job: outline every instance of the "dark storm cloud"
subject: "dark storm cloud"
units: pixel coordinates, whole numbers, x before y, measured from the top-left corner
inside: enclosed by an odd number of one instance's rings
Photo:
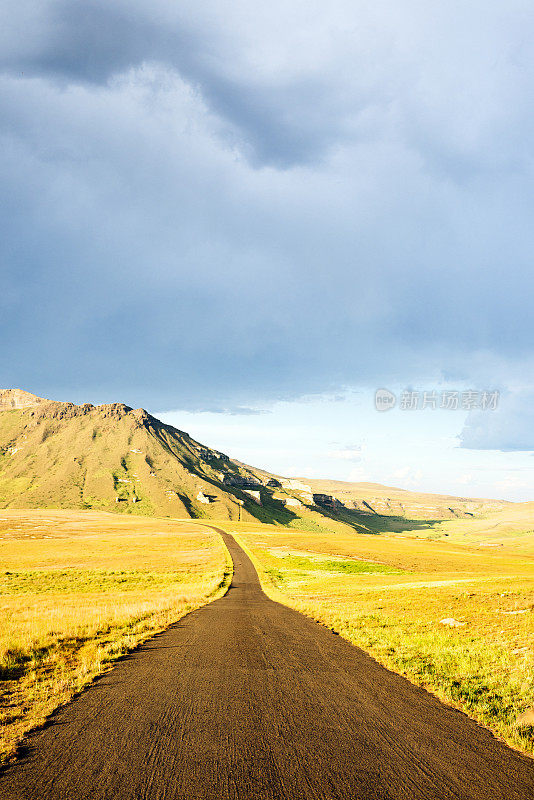
[[[0,62],[7,69],[35,76],[47,76],[66,81],[106,84],[112,76],[149,62],[161,64],[176,70],[201,92],[206,102],[234,128],[233,135],[255,163],[272,163],[282,167],[297,163],[307,163],[322,155],[326,147],[334,143],[343,125],[343,105],[337,91],[318,75],[287,74],[262,76],[229,68],[235,55],[228,43],[231,33],[223,24],[214,30],[209,15],[205,26],[199,24],[198,9],[170,2],[106,2],[102,0],[74,3],[69,0],[49,1],[44,6],[46,14],[33,3],[24,3],[22,12],[13,9],[6,22],[4,36],[21,35],[23,27],[30,26],[18,48],[6,48]]]
[[[534,340],[529,308],[533,290],[532,53],[528,4],[514,2],[505,14],[476,2],[453,12],[439,3],[294,3],[278,5],[156,2],[6,3],[0,23],[1,91],[0,168],[3,189],[0,383],[80,400],[121,399],[135,406],[242,409],[274,399],[365,383],[407,383],[448,375],[489,385],[529,374]]]

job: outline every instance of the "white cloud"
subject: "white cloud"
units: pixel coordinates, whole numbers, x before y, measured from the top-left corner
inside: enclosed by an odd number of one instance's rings
[[[409,466],[405,466],[394,470],[392,473],[392,481],[401,488],[411,488],[415,489],[421,486],[423,479],[423,473],[421,469]]]
[[[464,427],[460,435],[461,448],[480,450],[520,451],[534,451],[534,391],[528,390],[509,392],[502,394],[498,408],[494,411],[471,411],[467,416]]]
[[[370,480],[369,476],[366,469],[362,466],[351,469],[347,476],[346,480],[353,482],[365,482]]]
[[[495,493],[499,496],[508,496],[521,493],[531,499],[532,495],[532,481],[527,479],[523,479],[515,475],[508,475],[499,480],[494,483]]]
[[[354,462],[358,462],[362,460],[362,446],[348,446],[342,449],[334,450],[328,452],[327,456],[334,459],[344,460]]]
[[[464,474],[460,476],[458,480],[460,484],[470,485],[473,483],[474,479],[472,474]]]

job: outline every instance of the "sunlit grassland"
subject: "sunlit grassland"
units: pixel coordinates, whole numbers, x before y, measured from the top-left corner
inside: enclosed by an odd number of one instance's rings
[[[480,529],[476,528],[476,543],[469,545],[465,525],[459,531],[463,543],[407,537],[300,533],[241,525],[230,528],[255,559],[266,593],[323,623],[374,656],[378,661],[468,713],[515,747],[534,754],[534,728],[516,725],[518,715],[534,704],[534,558],[531,537],[515,535],[509,542],[505,536],[498,547],[488,547],[478,541]],[[449,617],[462,624],[456,628],[440,623]]]
[[[49,714],[140,642],[225,590],[230,570],[226,550],[217,534],[200,526],[169,520],[124,517],[97,512],[1,510],[0,519],[0,758],[9,757],[26,731],[42,723]]]

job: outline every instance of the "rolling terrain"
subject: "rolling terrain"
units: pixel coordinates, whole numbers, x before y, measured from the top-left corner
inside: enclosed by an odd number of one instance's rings
[[[417,519],[450,519],[470,517],[503,509],[511,505],[506,501],[467,497],[460,497],[418,492],[364,482],[357,483],[320,479],[301,479],[309,484],[314,492],[322,492],[336,496],[348,508],[366,513]]]
[[[133,409],[121,403],[93,406],[46,400],[19,389],[0,390],[0,508],[40,508],[47,507],[102,510],[122,513],[200,519],[259,521],[321,532],[355,530],[365,532],[425,530],[427,523],[484,516],[514,506],[506,502],[421,494],[370,484],[354,484],[337,481],[285,478],[242,463],[193,439],[189,434],[160,421],[142,409]]]

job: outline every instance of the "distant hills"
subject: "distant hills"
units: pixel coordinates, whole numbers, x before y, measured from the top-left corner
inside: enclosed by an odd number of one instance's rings
[[[503,508],[504,502],[419,494],[372,484],[347,483],[338,481],[284,478],[244,464],[195,440],[187,433],[162,422],[143,410],[116,403],[97,406],[47,400],[20,389],[0,390],[0,507],[34,508],[38,507],[89,508],[125,513],[176,517],[255,520],[320,530],[344,527],[372,532],[387,525],[390,530],[406,527],[406,520],[443,519],[471,516]]]

